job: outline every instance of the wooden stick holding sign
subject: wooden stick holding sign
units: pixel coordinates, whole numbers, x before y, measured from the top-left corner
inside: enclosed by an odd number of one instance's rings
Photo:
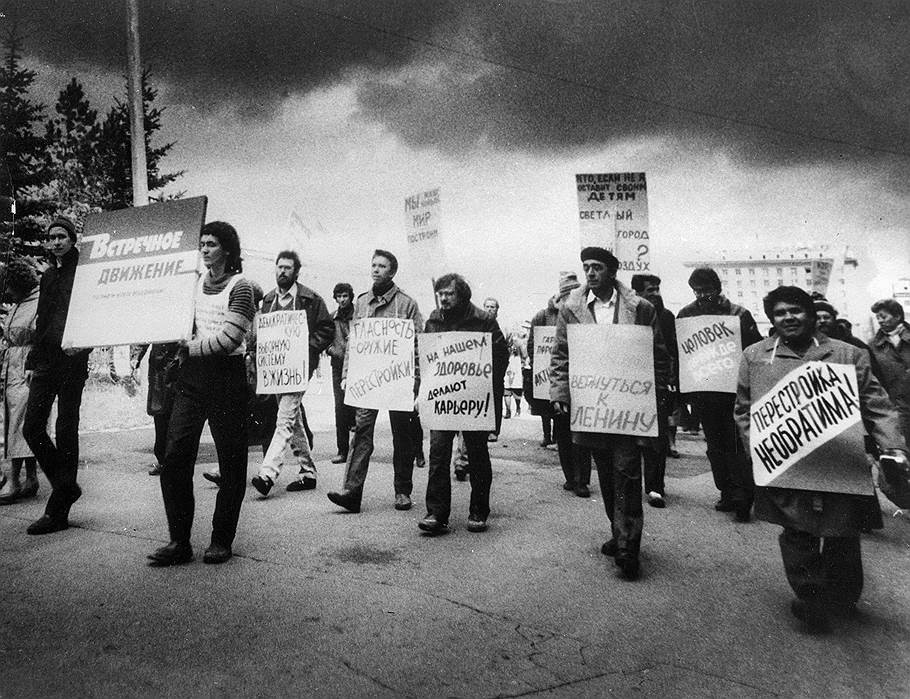
[[[865,453],[856,366],[813,361],[800,365],[784,377],[768,392],[753,403],[750,409],[750,447],[755,485],[808,490],[871,495],[873,491],[869,468]]]
[[[292,311],[288,310],[259,314],[256,319],[256,368],[257,382],[256,393],[261,394],[304,393],[308,385],[309,337],[306,311]]]
[[[570,420],[571,431],[632,435],[642,437],[658,437],[657,409],[653,354],[653,330],[647,326],[607,324],[572,324],[567,326],[569,354]]]

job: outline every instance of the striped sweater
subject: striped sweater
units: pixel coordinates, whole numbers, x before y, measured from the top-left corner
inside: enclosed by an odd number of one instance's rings
[[[188,341],[187,345],[189,356],[229,355],[240,346],[251,326],[256,310],[252,285],[247,279],[241,278],[236,283],[230,293],[228,314],[219,331],[213,336],[199,340],[195,339]],[[234,276],[228,275],[216,280],[212,278],[211,273],[207,273],[203,280],[203,294],[208,295],[215,295],[223,291]]]

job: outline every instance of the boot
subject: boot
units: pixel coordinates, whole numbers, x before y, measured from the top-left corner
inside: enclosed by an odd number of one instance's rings
[[[24,461],[26,476],[20,495],[21,498],[27,498],[34,497],[37,493],[39,488],[39,484],[37,472],[37,460],[33,457],[22,460]]]

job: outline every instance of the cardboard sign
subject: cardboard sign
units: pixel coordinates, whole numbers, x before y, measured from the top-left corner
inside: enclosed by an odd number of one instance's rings
[[[646,173],[628,173],[576,174],[581,246],[598,246],[611,250],[620,262],[619,271],[645,272],[650,270],[650,246],[648,218]]]
[[[553,347],[555,343],[555,326],[536,326],[531,329],[533,342],[533,369],[532,382],[534,399],[550,401],[550,366]]]
[[[421,423],[430,429],[460,431],[491,431],[495,429],[495,406],[493,394],[492,334],[476,332],[445,332],[419,335],[418,340],[421,377]]]
[[[755,485],[809,490],[871,495],[872,491],[870,472],[865,455],[856,369],[853,365],[835,364],[813,361],[801,365],[785,376],[766,394],[753,402],[750,411],[750,447]]]
[[[824,296],[827,292],[833,266],[833,260],[829,258],[825,259],[813,259],[810,266],[811,280],[809,291],[816,291]]]
[[[440,223],[441,216],[440,197],[440,190],[437,188],[406,197],[404,203],[404,215],[407,246],[411,260],[415,267],[426,272],[431,276],[438,276],[445,268],[444,247],[442,241]]]
[[[642,437],[658,437],[658,430],[653,355],[653,330],[646,326],[606,324],[572,324],[567,326],[569,351],[570,423],[572,431],[631,435]]]
[[[364,318],[351,322],[348,344],[348,366],[345,397],[345,403],[350,406],[382,410],[411,411],[414,406],[414,393],[415,365],[414,348],[415,328],[412,320],[397,318]]]
[[[738,370],[742,350],[741,343],[740,318],[736,316],[720,316],[706,315],[676,319],[677,346],[679,357],[679,370],[680,392],[684,393],[708,391],[713,392],[736,393]]]
[[[205,219],[206,197],[197,197],[91,215],[86,219],[62,344],[63,348],[158,343],[190,339],[192,333],[199,239],[199,233]]]
[[[309,335],[306,311],[289,310],[258,314],[256,320],[256,366],[257,382],[256,393],[261,394],[301,393],[306,391],[308,381]]]

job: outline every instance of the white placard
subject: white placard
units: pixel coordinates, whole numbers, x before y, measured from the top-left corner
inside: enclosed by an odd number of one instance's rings
[[[422,334],[418,337],[421,375],[421,423],[429,429],[463,431],[491,431],[495,429],[495,404],[493,394],[492,333],[454,331],[450,332]]]
[[[257,394],[301,393],[306,391],[308,381],[309,341],[308,325],[306,311],[300,310],[289,310],[258,314],[256,321],[256,354]]]
[[[348,343],[348,364],[345,397],[345,403],[350,406],[382,410],[411,411],[414,406],[414,365],[415,331],[412,319],[392,318],[364,318],[351,322]]]

